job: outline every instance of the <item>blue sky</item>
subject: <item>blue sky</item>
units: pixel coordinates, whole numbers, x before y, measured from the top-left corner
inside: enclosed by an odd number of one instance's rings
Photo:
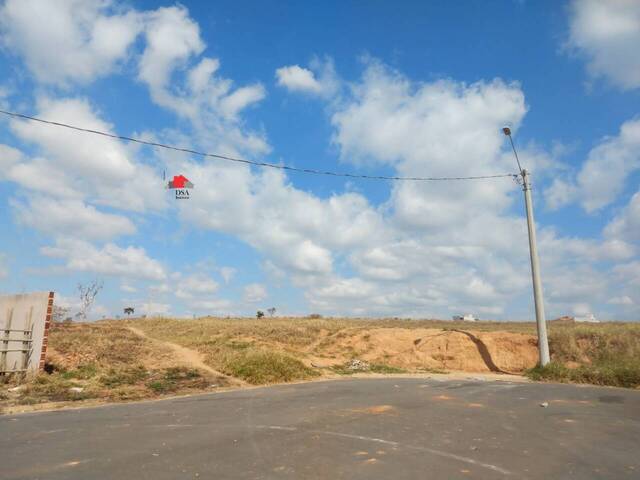
[[[280,1],[152,2],[8,0],[0,8],[0,102],[2,109],[128,136],[261,161],[371,175],[458,176],[516,172],[515,161],[499,128],[510,124],[524,164],[533,172],[535,206],[548,317],[591,313],[609,319],[638,319],[640,311],[640,116],[640,4],[631,0],[566,2],[284,2]],[[91,316],[117,315],[126,305],[149,315],[249,315],[273,305],[282,314],[441,317],[470,312],[487,319],[532,319],[533,310],[522,192],[510,178],[440,184],[357,180],[298,174],[225,163],[7,118],[0,118],[0,191],[4,204],[0,216],[5,233],[0,241],[0,291],[56,290],[59,304],[77,310],[76,284],[96,279],[105,282]],[[195,185],[189,200],[177,201],[164,186],[162,174],[187,176]]]

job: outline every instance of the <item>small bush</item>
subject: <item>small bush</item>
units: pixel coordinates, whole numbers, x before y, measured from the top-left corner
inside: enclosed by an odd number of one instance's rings
[[[26,384],[24,389],[18,402],[24,404],[39,403],[49,401],[76,401],[96,397],[98,393],[91,389],[86,388],[81,392],[76,392],[69,390],[73,387],[78,386],[58,374],[46,375],[39,375],[31,382]]]
[[[384,364],[371,364],[369,370],[369,371],[374,373],[391,374],[398,374],[408,372],[404,369]]]
[[[287,382],[310,378],[319,375],[317,372],[307,367],[300,361],[287,355],[278,352],[257,350],[236,352],[227,356],[224,362],[224,372],[243,379],[249,383],[254,384],[263,384],[283,382]]]
[[[617,363],[590,365],[582,365],[576,368],[569,368],[561,363],[553,361],[544,367],[537,366],[527,371],[527,376],[534,380],[542,380],[577,383],[586,383],[590,384],[634,388],[640,387],[640,370],[637,365],[628,365]]]
[[[351,375],[357,373],[368,373],[391,374],[407,373],[407,370],[397,367],[385,364],[370,364],[365,368],[355,369],[349,366],[351,362],[347,362],[346,364],[332,366],[330,370],[340,375]]]
[[[107,387],[115,387],[123,385],[133,385],[147,378],[148,374],[147,370],[142,366],[139,365],[134,367],[118,369],[109,369],[107,373],[100,377],[100,383]]]
[[[188,380],[201,377],[200,373],[195,369],[191,368],[179,367],[170,367],[165,370],[164,376],[165,380],[174,381]]]
[[[539,365],[526,371],[526,376],[536,381],[547,380],[563,381],[564,380],[568,381],[570,373],[570,369],[569,369],[561,363],[557,362],[551,362],[544,367]]]
[[[335,373],[341,375],[352,375],[359,372],[352,369],[348,369],[346,365],[335,365],[329,368]]]
[[[68,370],[61,373],[62,378],[67,379],[81,379],[86,380],[92,378],[96,376],[98,372],[97,366],[91,362],[90,364],[86,364],[80,365],[75,369]]]
[[[427,367],[421,367],[416,369],[416,371],[420,373],[441,374],[448,374],[451,373],[447,370],[439,368]]]
[[[160,380],[156,380],[156,381],[149,382],[147,385],[150,389],[157,393],[165,393],[170,391],[173,389],[174,385],[170,382]]]
[[[196,388],[206,388],[208,383],[196,369],[181,367],[172,367],[164,370],[164,372],[158,372],[159,376],[151,379],[146,386],[155,393],[159,394],[173,392],[183,389]]]
[[[143,388],[135,386],[124,386],[108,390],[108,399],[115,401],[120,401],[139,400],[148,397],[147,391]]]
[[[251,342],[239,341],[230,341],[225,344],[226,346],[235,350],[244,350],[251,347],[253,345]]]

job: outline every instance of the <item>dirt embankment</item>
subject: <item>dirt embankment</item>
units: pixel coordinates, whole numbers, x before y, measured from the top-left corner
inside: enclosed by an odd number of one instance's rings
[[[343,331],[327,336],[314,347],[309,356],[314,362],[335,365],[354,357],[376,364],[384,364],[410,371],[431,370],[453,370],[471,372],[494,372],[519,373],[534,366],[537,361],[537,344],[534,336],[526,334],[503,332],[478,332],[470,330],[414,329],[398,328],[377,328],[373,329],[360,329],[353,332]]]
[[[250,383],[271,383],[294,378],[300,380],[314,376],[334,374],[340,367],[356,359],[375,365],[380,372],[416,372],[451,371],[520,373],[535,366],[537,359],[536,337],[527,332],[509,331],[492,326],[492,330],[486,325],[450,324],[445,328],[425,322],[397,322],[391,325],[373,321],[358,321],[342,319],[313,320],[299,319],[271,319],[263,320],[203,318],[195,320],[179,321],[168,319],[144,319],[127,322],[130,327],[145,333],[149,337],[178,344],[198,352],[207,364],[225,374],[242,378]],[[264,370],[270,370],[269,376],[256,375]]]

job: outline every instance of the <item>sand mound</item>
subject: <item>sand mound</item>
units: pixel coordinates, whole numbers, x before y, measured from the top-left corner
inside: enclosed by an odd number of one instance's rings
[[[415,329],[393,328],[377,328],[345,332],[325,338],[321,345],[317,346],[314,353],[320,357],[332,359],[336,363],[353,356],[372,363],[381,363],[410,370],[429,369],[441,369],[474,372],[519,372],[536,365],[538,355],[535,336],[505,332],[480,332],[469,330]]]

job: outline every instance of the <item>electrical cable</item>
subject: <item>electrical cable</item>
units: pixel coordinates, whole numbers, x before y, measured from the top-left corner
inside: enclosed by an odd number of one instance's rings
[[[206,157],[256,166],[309,174],[351,178],[356,179],[402,181],[451,181],[474,180],[491,179],[518,176],[514,174],[504,174],[473,176],[445,177],[413,177],[391,176],[356,174],[345,172],[337,172],[295,167],[279,164],[255,161],[217,154],[201,152],[186,148],[124,136],[87,128],[80,127],[60,122],[47,120],[10,111],[0,110],[1,114],[54,126],[62,127],[73,130],[140,144]]]

